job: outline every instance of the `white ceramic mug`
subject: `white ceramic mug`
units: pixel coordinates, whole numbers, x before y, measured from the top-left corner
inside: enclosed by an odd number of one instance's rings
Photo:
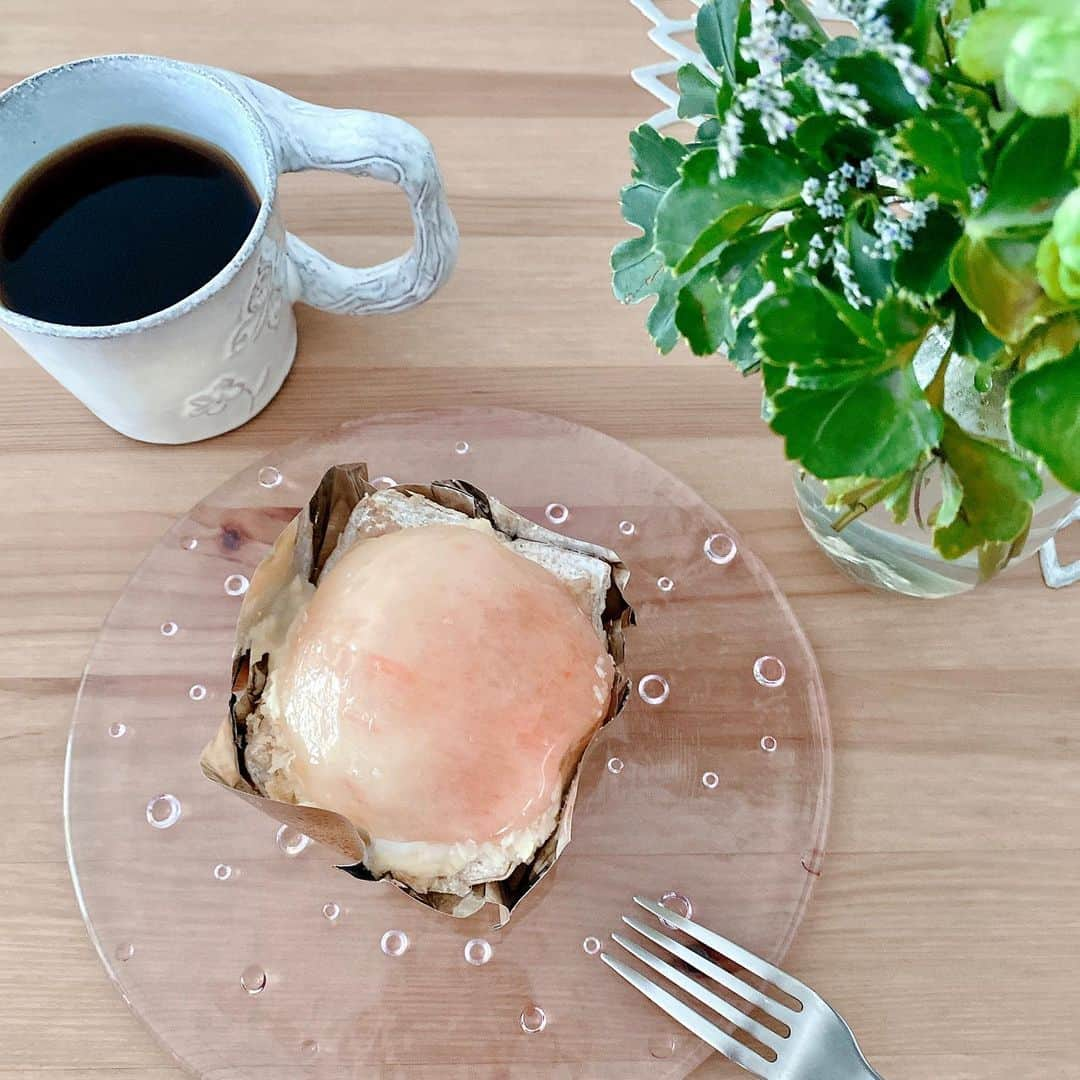
[[[0,305],[0,326],[105,423],[129,437],[155,443],[184,443],[215,436],[243,424],[271,401],[290,369],[296,349],[296,326],[292,305],[296,300],[344,315],[396,311],[424,301],[448,278],[456,259],[457,233],[430,143],[417,129],[395,117],[356,110],[336,110],[308,104],[242,76],[151,56],[117,55],[82,60],[44,71],[0,93],[0,200],[39,161],[74,140],[117,125],[152,125],[193,135],[222,148],[244,171],[261,201],[257,219],[239,252],[213,279],[173,306],[130,323],[91,327],[58,325],[23,316]],[[339,266],[284,229],[277,206],[278,173],[320,168],[399,184],[410,201],[415,228],[414,246],[405,255],[368,269]]]

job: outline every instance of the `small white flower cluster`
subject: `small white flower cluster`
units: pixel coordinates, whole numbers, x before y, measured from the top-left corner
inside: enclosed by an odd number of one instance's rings
[[[872,257],[878,259],[893,259],[903,250],[908,250],[913,246],[914,236],[925,224],[929,213],[938,206],[937,198],[932,195],[924,199],[900,204],[907,213],[902,217],[893,212],[891,208],[880,208],[875,215],[872,227],[877,239],[865,252]]]
[[[859,29],[861,42],[890,62],[895,68],[905,88],[923,109],[933,103],[929,93],[930,73],[914,61],[914,55],[910,46],[895,41],[888,19],[884,12],[886,0],[832,0],[832,7],[840,16],[849,20]]]
[[[911,180],[918,174],[913,162],[901,154],[897,146],[892,141],[879,141],[872,160],[864,163],[872,169],[873,175],[880,176],[883,180],[903,183]]]
[[[810,88],[815,92],[822,110],[829,114],[836,114],[861,123],[869,113],[869,104],[861,98],[858,88],[852,83],[835,81],[816,60],[811,58],[804,63],[801,69],[802,77]]]
[[[823,220],[842,220],[845,215],[845,208],[841,200],[844,189],[849,186],[840,169],[829,173],[824,184],[820,179],[813,177],[807,179],[802,186],[801,196],[805,204],[814,208]]]
[[[806,256],[806,267],[812,271],[831,264],[843,289],[846,300],[855,308],[870,306],[872,302],[860,288],[851,263],[851,255],[844,241],[843,226],[847,211],[844,198],[845,192],[854,189],[866,189],[882,168],[888,168],[893,174],[906,172],[907,165],[892,148],[887,147],[878,161],[866,159],[856,166],[847,161],[823,179],[811,177],[804,182],[801,193],[803,202],[817,213],[822,222],[821,231],[810,238]],[[939,204],[933,195],[921,200],[897,201],[898,213],[889,207],[879,207],[873,221],[874,242],[863,247],[863,253],[877,259],[893,259],[903,250],[913,247],[914,236],[926,223],[929,213]]]
[[[720,126],[717,142],[717,154],[718,172],[721,177],[728,178],[734,174],[742,147],[741,139],[744,128],[744,123],[741,112],[732,106],[727,112]]]
[[[758,65],[758,72],[747,80],[746,84],[738,89],[720,127],[717,150],[718,170],[721,177],[730,177],[734,173],[742,148],[741,142],[747,113],[756,113],[771,145],[788,138],[795,131],[796,121],[787,111],[793,101],[793,95],[783,85],[782,64],[792,56],[787,41],[806,38],[809,29],[793,20],[789,13],[762,0],[751,0],[751,33],[740,43],[740,54],[745,61]]]
[[[857,281],[851,263],[851,255],[837,229],[834,237],[831,251],[833,265],[844,292],[845,298],[851,306],[857,308],[865,306],[871,306],[872,302],[861,289]]]
[[[846,300],[854,307],[870,306],[871,302],[859,286],[851,262],[850,253],[844,243],[842,225],[846,212],[842,198],[845,191],[851,189],[864,171],[846,162],[826,177],[824,183],[818,178],[808,178],[803,185],[801,195],[805,204],[815,210],[824,223],[821,232],[810,237],[806,259],[808,269],[815,270],[831,263],[843,289]]]

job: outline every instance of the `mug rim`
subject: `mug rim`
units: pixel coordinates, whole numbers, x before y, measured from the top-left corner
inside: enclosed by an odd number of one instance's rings
[[[243,243],[227,264],[199,288],[168,307],[128,322],[84,326],[50,322],[18,313],[0,303],[0,322],[11,328],[46,336],[73,339],[104,339],[138,333],[173,321],[209,300],[228,285],[252,256],[265,233],[277,192],[278,168],[272,141],[263,117],[253,105],[225,79],[209,68],[152,54],[114,53],[88,57],[55,65],[35,73],[15,83],[0,93],[0,108],[11,98],[31,88],[39,81],[80,67],[98,64],[115,63],[170,69],[203,80],[233,100],[248,117],[263,155],[267,178],[265,194],[261,194],[257,216]]]

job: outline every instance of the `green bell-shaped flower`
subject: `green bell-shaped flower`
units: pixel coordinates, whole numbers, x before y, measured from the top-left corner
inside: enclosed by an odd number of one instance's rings
[[[1049,297],[1058,303],[1073,306],[1080,304],[1080,188],[1076,188],[1058,207],[1050,230],[1043,239],[1038,250],[1036,266],[1040,283]]]
[[[1003,0],[996,5],[975,14],[957,50],[960,67],[971,77],[985,82],[1003,78],[1008,92],[1025,112],[1034,116],[1080,114],[1080,10],[1077,0]]]

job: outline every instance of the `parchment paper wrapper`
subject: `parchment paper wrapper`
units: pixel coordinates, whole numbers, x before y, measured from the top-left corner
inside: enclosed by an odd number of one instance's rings
[[[264,584],[289,569],[316,586],[357,505],[377,491],[368,481],[366,464],[350,464],[329,468],[308,505],[282,532],[273,548],[256,569],[239,617],[229,715],[200,758],[203,772],[210,780],[229,789],[275,820],[290,825],[349,860],[339,868],[363,881],[387,880],[425,906],[455,917],[468,917],[488,903],[498,907],[498,925],[504,925],[514,908],[550,869],[569,842],[582,757],[591,739],[582,744],[564,794],[554,831],[531,858],[515,867],[506,879],[475,885],[467,895],[418,891],[389,874],[376,880],[362,863],[368,837],[345,817],[332,811],[274,800],[261,795],[246,767],[244,755],[248,717],[258,705],[267,679],[269,656],[251,656],[248,628]],[[397,490],[421,496],[442,507],[488,521],[497,532],[510,539],[525,539],[601,560],[610,566],[611,574],[601,620],[615,671],[608,710],[600,726],[609,723],[622,709],[630,688],[624,666],[624,633],[635,617],[622,592],[630,573],[613,551],[548,530],[514,512],[467,482],[451,480],[424,485],[400,485]]]

